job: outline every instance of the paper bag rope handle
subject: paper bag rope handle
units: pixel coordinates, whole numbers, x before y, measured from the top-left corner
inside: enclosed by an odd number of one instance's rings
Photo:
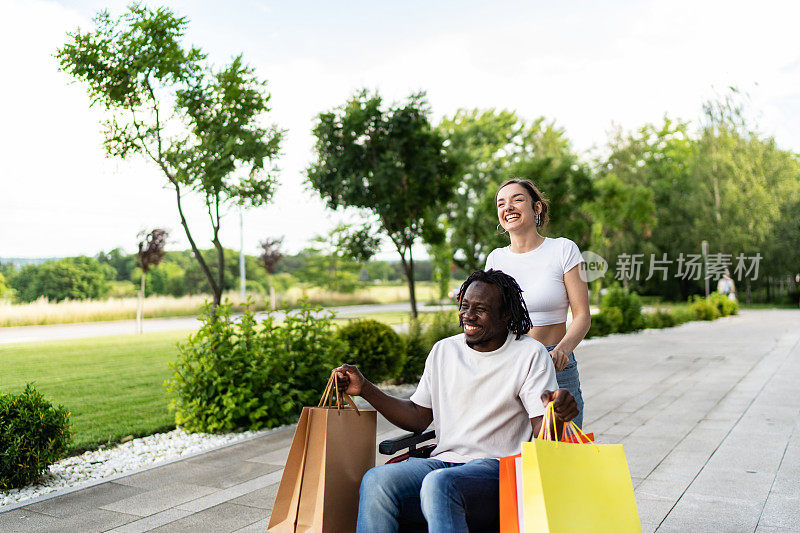
[[[545,414],[538,437],[539,439],[548,440],[554,440],[558,445],[558,439],[552,439],[555,433],[556,421],[553,402],[549,402],[546,408]],[[597,447],[592,441],[573,421],[564,424],[561,439],[565,440],[569,433],[574,435],[580,444],[590,443],[599,451]]]
[[[334,395],[335,398],[337,410],[340,410],[342,406],[342,397],[356,412],[360,417],[360,412],[350,396],[343,392],[340,393],[338,386],[338,376],[335,370],[333,370],[329,379],[327,385],[319,402],[317,407],[333,407],[332,402]]]

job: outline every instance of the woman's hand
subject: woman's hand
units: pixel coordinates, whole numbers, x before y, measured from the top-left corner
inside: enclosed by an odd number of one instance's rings
[[[338,387],[339,391],[347,394],[353,396],[361,395],[364,384],[366,380],[356,366],[345,364],[336,369]]]
[[[569,362],[568,354],[564,352],[565,351],[557,346],[549,352],[554,365],[557,372],[562,371],[566,367]]]

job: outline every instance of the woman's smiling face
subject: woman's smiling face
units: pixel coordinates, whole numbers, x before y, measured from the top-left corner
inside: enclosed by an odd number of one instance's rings
[[[500,224],[505,230],[510,232],[521,229],[529,224],[535,225],[535,208],[530,195],[523,185],[515,183],[510,183],[499,190],[496,197],[497,214]]]

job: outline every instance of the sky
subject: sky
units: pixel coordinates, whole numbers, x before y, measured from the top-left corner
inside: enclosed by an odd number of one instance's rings
[[[314,157],[312,129],[316,115],[341,105],[360,88],[376,90],[389,102],[398,101],[417,91],[426,90],[435,122],[461,108],[510,109],[527,119],[543,116],[565,129],[575,148],[584,153],[601,150],[613,128],[634,129],[665,116],[696,121],[704,101],[734,86],[749,93],[751,110],[764,134],[774,136],[780,146],[800,153],[800,40],[797,36],[800,2],[677,1],[512,1],[300,2],[184,0],[146,4],[167,6],[190,20],[185,42],[201,47],[218,67],[240,53],[268,84],[272,109],[266,119],[287,131],[279,160],[279,187],[271,204],[244,213],[244,251],[256,254],[261,239],[284,236],[284,250],[295,253],[342,221],[354,221],[353,213],[331,211],[306,184],[305,170]],[[90,108],[85,88],[58,72],[54,52],[66,42],[68,31],[92,29],[92,16],[103,8],[118,17],[130,2],[113,0],[0,0],[0,95],[3,123],[0,133],[0,257],[53,257],[94,254],[118,247],[135,252],[138,231],[161,226],[170,230],[169,249],[189,247],[178,220],[174,194],[152,162],[106,158],[102,145],[102,109]],[[188,196],[188,219],[197,243],[210,248],[210,229],[200,199]],[[236,249],[240,247],[239,211],[231,209],[223,220],[222,245]],[[389,244],[381,256],[392,258]]]

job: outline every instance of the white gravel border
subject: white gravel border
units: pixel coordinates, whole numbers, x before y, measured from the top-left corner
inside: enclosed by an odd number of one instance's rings
[[[0,513],[73,492],[116,479],[260,437],[292,427],[292,424],[266,430],[222,434],[188,433],[179,428],[166,433],[154,434],[111,447],[88,451],[80,455],[66,458],[52,465],[39,482],[21,489],[0,490]],[[416,385],[406,384],[397,386],[381,384],[381,389],[389,394],[406,398],[415,390]],[[369,404],[358,396],[355,401],[359,408],[372,408]]]
[[[112,447],[89,451],[77,456],[69,457],[51,465],[39,482],[20,489],[0,490],[0,513],[98,484],[222,448],[273,433],[290,426],[283,426],[267,430],[222,434],[188,433],[179,428],[172,431],[140,438]]]

